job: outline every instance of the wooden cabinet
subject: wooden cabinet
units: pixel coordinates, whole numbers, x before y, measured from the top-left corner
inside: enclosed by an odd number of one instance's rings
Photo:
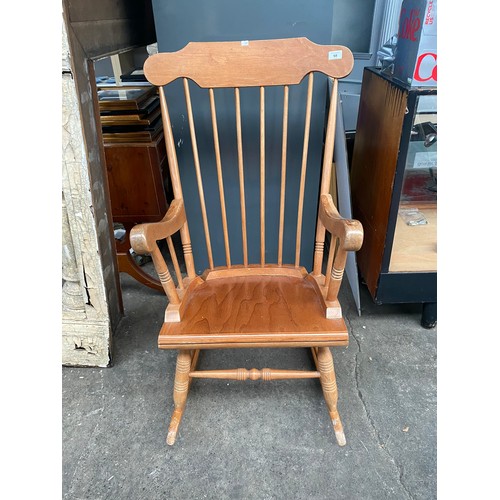
[[[163,290],[160,281],[146,273],[139,267],[130,252],[131,248],[129,237],[130,231],[135,224],[146,222],[156,222],[162,219],[168,208],[169,177],[165,141],[160,113],[160,105],[157,89],[150,85],[137,84],[125,86],[98,86],[99,109],[113,223],[124,227],[124,234],[118,238],[115,231],[115,242],[119,271],[127,273],[142,283],[156,290]]]
[[[431,327],[436,324],[437,240],[437,133],[436,88],[409,87],[383,74],[376,68],[366,68],[364,72],[351,169],[351,183],[353,215],[364,227],[364,243],[357,255],[359,271],[375,303],[423,303],[422,326]]]
[[[104,147],[113,218],[113,222],[126,223],[155,222],[161,219],[167,211],[166,189],[168,178],[167,171],[165,142],[163,132],[154,142],[105,143]]]
[[[110,194],[113,222],[122,224],[125,230],[125,236],[120,240],[115,240],[119,270],[128,274],[145,285],[156,290],[163,291],[160,281],[142,270],[136,263],[130,252],[131,245],[129,239],[130,231],[135,224],[145,222],[156,222],[162,219],[168,209],[167,194],[170,187],[164,135],[161,133],[153,142],[130,142],[104,143],[104,147]]]

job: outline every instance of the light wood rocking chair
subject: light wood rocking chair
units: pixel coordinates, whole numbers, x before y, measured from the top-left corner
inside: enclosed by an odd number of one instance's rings
[[[359,250],[364,232],[359,221],[343,219],[336,209],[329,193],[333,153],[338,79],[347,76],[353,68],[353,55],[345,46],[319,46],[305,38],[238,42],[190,43],[178,52],[150,56],[143,67],[148,81],[159,87],[162,115],[171,179],[175,197],[162,221],[138,225],[131,231],[131,244],[137,254],[149,253],[169,301],[158,339],[159,349],[178,349],[174,389],[174,411],[168,431],[167,444],[174,444],[192,378],[207,378],[241,380],[266,380],[319,378],[339,446],[346,445],[345,436],[337,408],[337,386],[330,346],[348,345],[348,333],[337,297],[343,275],[347,252]],[[201,276],[196,274],[172,127],[163,86],[182,77],[208,257],[209,267]],[[314,72],[321,72],[334,80],[326,128],[317,221],[312,273],[299,265],[306,171],[311,117]],[[218,181],[226,266],[214,266],[190,90],[189,79],[208,92]],[[258,185],[260,214],[260,263],[248,263],[247,224],[240,91],[242,87],[260,87],[259,134],[260,181]],[[296,232],[295,262],[283,263],[283,243],[289,100],[289,86],[300,84],[307,74],[308,80]],[[265,89],[269,86],[283,86],[282,138],[278,146],[281,150],[281,184],[277,263],[266,262],[265,235],[266,182],[265,141]],[[317,371],[242,368],[202,371],[196,369],[199,351],[203,349],[244,348],[310,347]],[[214,91],[218,88],[234,88],[241,224],[241,232],[232,236],[228,228]],[[180,231],[187,277],[182,275],[171,236]],[[244,263],[236,265],[231,261],[230,238],[241,238]],[[174,281],[156,242],[166,238],[176,277]],[[326,230],[332,237],[324,275],[322,271]]]

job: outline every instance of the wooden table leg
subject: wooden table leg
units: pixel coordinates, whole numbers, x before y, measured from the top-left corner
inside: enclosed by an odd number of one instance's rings
[[[155,290],[164,292],[163,288],[160,281],[154,278],[150,275],[146,273],[139,267],[130,253],[126,252],[127,253],[117,253],[117,258],[118,262],[119,272],[123,272],[128,274],[135,279],[141,283]]]
[[[139,282],[153,289],[165,293],[160,281],[142,270],[130,253],[130,249],[131,247],[129,237],[130,231],[134,224],[123,224],[126,233],[122,239],[115,239],[115,245],[117,253],[117,257],[119,272],[123,272],[128,274]]]

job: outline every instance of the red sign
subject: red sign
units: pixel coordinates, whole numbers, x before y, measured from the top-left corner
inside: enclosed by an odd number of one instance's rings
[[[400,22],[400,27],[399,31],[398,36],[403,39],[408,39],[414,42],[418,41],[416,36],[419,32],[421,25],[420,17],[420,13],[418,9],[411,9],[409,17],[405,8],[401,9]]]
[[[437,55],[434,53],[429,52],[419,55],[417,61],[414,76],[414,80],[421,82],[425,82],[431,80],[437,82]],[[434,63],[432,70],[428,76],[424,75],[422,70],[423,62],[428,63],[430,59],[433,59]],[[426,65],[428,68],[428,64]]]
[[[393,77],[406,84],[412,86],[437,86],[437,0],[403,0],[400,13],[397,45],[395,55]]]

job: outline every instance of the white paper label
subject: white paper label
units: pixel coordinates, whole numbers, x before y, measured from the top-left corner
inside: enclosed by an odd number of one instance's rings
[[[241,46],[247,46],[249,45],[249,41],[247,40],[243,40],[245,41],[241,41]]]
[[[328,60],[333,60],[342,59],[342,50],[337,50],[335,51],[329,51],[328,56]]]
[[[420,169],[437,168],[437,152],[417,152],[414,159],[413,168]]]

